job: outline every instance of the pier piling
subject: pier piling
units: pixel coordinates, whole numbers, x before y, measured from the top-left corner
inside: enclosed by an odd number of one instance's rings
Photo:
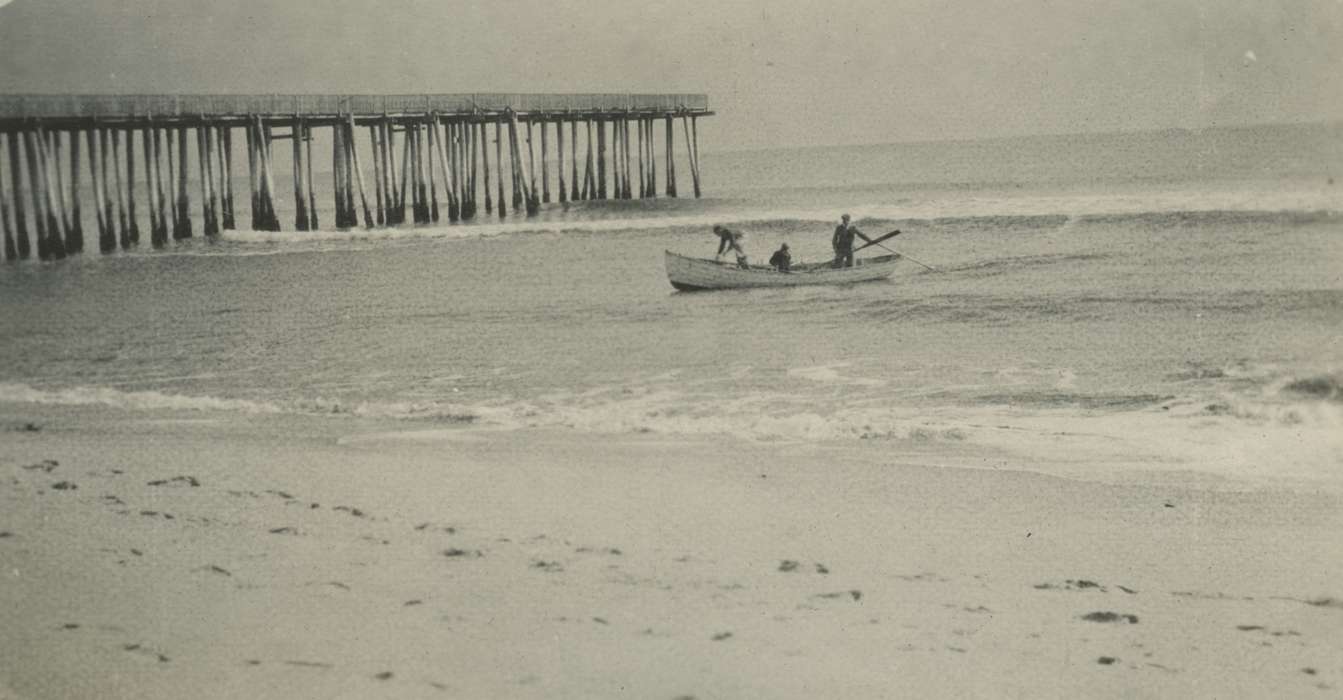
[[[356,130],[354,116],[350,115],[344,130],[350,156],[350,167],[353,171],[355,180],[358,190],[360,202],[366,228],[371,229],[375,226],[368,202],[364,180],[356,142],[354,137]]]
[[[27,176],[29,185],[28,190],[33,204],[33,215],[36,232],[36,245],[38,258],[43,261],[50,260],[51,256],[48,244],[48,221],[45,203],[45,191],[43,187],[43,179],[39,170],[35,131],[31,129],[23,132],[25,156],[28,168]]]
[[[81,201],[80,192],[80,155],[81,141],[79,131],[72,130],[67,133],[70,152],[69,161],[70,185],[69,195],[70,195],[69,205],[71,228],[68,234],[67,248],[71,252],[82,252],[84,243],[83,238]]]
[[[135,196],[135,164],[136,154],[134,142],[135,129],[128,128],[124,130],[126,141],[126,207],[128,224],[129,228],[127,238],[130,246],[138,246],[140,238],[140,230],[137,218],[137,212]],[[78,227],[78,217],[75,216],[76,223]],[[82,240],[82,232],[78,233]]]
[[[115,249],[115,238],[107,214],[106,198],[107,194],[104,185],[106,170],[103,163],[104,157],[102,131],[97,129],[88,129],[84,134],[88,146],[91,183],[94,197],[95,217],[98,230],[100,252],[109,253]]]
[[[534,214],[540,203],[537,193],[537,183],[533,143],[532,119],[527,119],[526,123],[527,167],[527,189],[530,195],[527,202],[527,208],[529,216]]]
[[[151,245],[155,248],[162,248],[166,243],[168,234],[167,213],[167,199],[164,188],[162,156],[162,135],[161,130],[150,125],[147,129],[147,147],[150,151],[148,173],[151,177],[150,194],[152,202],[151,211],[153,222],[151,233]],[[253,205],[255,208],[255,187]],[[255,216],[252,226],[255,230]]]
[[[291,126],[292,139],[291,144],[292,179],[295,209],[295,231],[308,231],[308,216],[304,178],[303,151],[303,124],[301,118],[296,117]]]
[[[70,247],[70,237],[72,228],[68,206],[68,200],[65,189],[64,164],[65,160],[62,151],[61,132],[56,130],[44,130],[45,158],[45,168],[47,172],[50,204],[54,212],[62,251],[66,256],[75,252]]]
[[[596,199],[605,200],[607,195],[606,160],[607,162],[606,124],[605,120],[598,118],[595,123],[597,138],[596,185]]]
[[[290,138],[292,203],[294,230],[311,231],[319,227],[312,135],[331,129],[335,227],[345,229],[362,226],[395,226],[406,222],[408,205],[415,224],[437,223],[445,215],[452,222],[474,219],[483,188],[485,213],[507,218],[509,207],[532,216],[551,203],[634,198],[650,198],[658,197],[658,146],[663,150],[666,196],[677,196],[674,118],[682,117],[687,159],[696,196],[702,195],[697,119],[712,114],[703,95],[470,95],[0,95],[0,230],[4,260],[27,260],[35,247],[40,260],[54,260],[84,250],[84,210],[92,207],[100,252],[109,253],[138,245],[143,215],[152,246],[192,237],[197,216],[207,238],[236,228],[232,176],[232,130],[242,127],[246,145],[251,230],[279,231],[273,141]],[[362,126],[368,130],[367,150],[362,152],[356,136]],[[193,212],[191,187],[199,187],[200,206]],[[659,118],[664,126],[661,145],[655,132]],[[365,164],[371,165],[373,182],[365,183]]]
[[[496,165],[497,197],[498,212],[501,219],[507,216],[507,206],[505,202],[504,171],[502,156],[502,127],[501,122],[495,121],[494,126],[495,161]],[[488,187],[488,180],[486,184]]]
[[[579,197],[578,170],[577,156],[578,124],[578,119],[573,119],[569,121],[570,127],[570,166],[571,170],[570,185],[570,201],[577,201]]]
[[[425,122],[425,130],[427,138],[426,149],[428,187],[430,202],[430,221],[437,223],[440,218],[437,177],[435,171],[435,165],[437,158],[437,117],[433,116]]]
[[[482,149],[473,123],[465,123],[464,128],[469,138],[469,156],[470,170],[468,178],[468,201],[464,213],[463,219],[474,219],[477,212],[478,200],[479,151]]]
[[[10,197],[13,190],[6,181],[5,169],[4,167],[5,159],[0,156],[0,232],[3,236],[4,256],[6,261],[11,262],[19,260],[16,244],[16,233],[10,222]],[[7,150],[7,144],[0,138],[0,150]]]
[[[232,126],[223,126],[218,129],[219,135],[219,167],[221,175],[221,225],[223,230],[235,230],[234,213],[233,209],[231,136]]]
[[[179,127],[177,142],[178,151],[177,186],[177,223],[174,230],[174,237],[178,239],[190,238],[193,234],[193,224],[190,217],[190,204],[188,170],[188,146],[186,138],[187,127]],[[267,134],[266,142],[267,156],[267,166],[269,169],[269,134]]]
[[[556,146],[557,162],[558,197],[560,204],[565,204],[568,200],[565,183],[564,162],[564,123],[556,120],[555,125],[557,148]]]
[[[550,203],[550,191],[548,161],[548,147],[547,124],[543,119],[540,123],[541,149],[541,166],[542,188],[542,203]]]
[[[30,258],[32,249],[27,227],[22,188],[24,180],[21,170],[20,138],[17,132],[12,131],[6,134],[7,140],[7,153],[10,169],[11,193],[10,198],[14,224],[16,251],[19,259],[25,260]]]
[[[664,138],[666,170],[666,187],[665,194],[669,197],[675,198],[677,194],[675,171],[674,148],[674,126],[672,117],[668,115],[665,119],[665,134]]]

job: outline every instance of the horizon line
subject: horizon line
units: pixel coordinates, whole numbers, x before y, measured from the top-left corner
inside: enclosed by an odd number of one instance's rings
[[[1111,136],[1179,132],[1198,133],[1209,131],[1252,129],[1270,127],[1291,127],[1310,126],[1343,127],[1343,117],[1275,122],[1258,122],[1192,127],[1179,126],[1085,131],[1070,131],[1006,134],[987,136],[971,136],[849,143],[834,143],[705,148],[703,153],[743,153],[776,150],[800,150],[830,148],[860,148],[876,146],[949,144],[1014,140],[1033,138],[1061,138],[1081,136]]]

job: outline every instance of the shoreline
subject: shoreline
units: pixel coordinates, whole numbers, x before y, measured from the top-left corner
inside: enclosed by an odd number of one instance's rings
[[[1343,499],[1330,489],[1219,489],[1215,480],[1168,478],[1148,484],[1088,482],[1032,472],[920,465],[918,457],[866,446],[774,446],[724,438],[585,434],[561,430],[408,429],[404,421],[192,415],[186,419],[105,409],[4,404],[0,406],[0,501],[1,626],[0,687],[16,697],[176,697],[188,686],[206,697],[691,697],[1073,696],[1319,697],[1343,685],[1342,564],[1335,556]]]

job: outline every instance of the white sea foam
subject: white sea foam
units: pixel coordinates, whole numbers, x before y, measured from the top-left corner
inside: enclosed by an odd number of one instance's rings
[[[898,204],[878,203],[849,205],[842,209],[858,220],[883,220],[1051,216],[1077,217],[1182,212],[1226,212],[1337,211],[1343,209],[1343,198],[1333,191],[1160,191],[1137,194],[1118,193],[999,196],[928,197]],[[800,224],[827,223],[838,219],[841,210],[833,207],[767,208],[759,205],[676,215],[653,214],[595,218],[578,211],[571,214],[551,211],[539,218],[492,221],[484,218],[468,223],[371,230],[360,229],[301,232],[224,231],[221,239],[245,244],[302,245],[334,241],[380,241],[426,239],[461,239],[526,234],[601,233],[632,230],[653,231],[686,228],[707,228],[724,221],[742,227],[780,221],[792,221]]]
[[[847,376],[838,371],[848,366],[848,362],[836,364],[789,369],[787,375],[817,382],[835,385],[847,385],[873,387],[884,386],[887,382],[877,379]]]
[[[0,401],[71,406],[95,405],[144,412],[215,412],[255,415],[291,414],[402,420],[426,426],[447,423],[485,430],[566,429],[595,434],[723,435],[754,441],[805,444],[860,441],[898,446],[902,453],[977,454],[973,450],[990,448],[997,454],[1031,454],[1031,460],[1071,474],[1124,465],[1127,470],[1191,469],[1258,478],[1300,477],[1336,480],[1343,477],[1337,465],[1343,461],[1343,402],[1310,398],[1298,400],[1269,388],[1262,396],[1240,394],[1217,401],[1176,399],[1157,406],[1094,415],[1068,408],[1031,408],[999,405],[918,407],[763,392],[725,396],[709,390],[667,386],[604,387],[572,392],[555,392],[525,400],[464,404],[430,400],[378,402],[305,398],[265,401],[83,386],[45,390],[24,384],[0,383]],[[801,368],[792,374],[831,384],[845,379],[835,366]],[[408,428],[400,432],[406,440],[435,440],[433,428]]]
[[[142,411],[219,411],[256,415],[279,414],[346,415],[365,417],[447,420],[457,422],[473,422],[481,417],[472,409],[458,405],[433,402],[360,402],[350,403],[324,398],[298,398],[282,401],[261,401],[244,399],[173,394],[156,391],[125,391],[113,388],[81,386],[47,390],[35,388],[26,384],[0,383],[0,401],[19,403],[74,406],[99,406]]]

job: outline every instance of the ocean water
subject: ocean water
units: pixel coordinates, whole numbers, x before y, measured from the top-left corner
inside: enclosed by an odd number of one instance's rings
[[[702,154],[706,198],[691,199],[687,165],[677,162],[683,198],[548,206],[540,216],[387,231],[243,233],[108,256],[88,254],[55,264],[21,263],[0,267],[0,402],[103,406],[130,413],[313,414],[352,422],[368,416],[419,426],[548,427],[593,433],[721,434],[743,440],[996,448],[1043,458],[1156,445],[1134,462],[1241,471],[1343,478],[1343,127],[1337,124]],[[889,282],[837,287],[678,293],[665,280],[663,250],[710,257],[715,249],[714,222],[745,230],[747,252],[762,261],[785,240],[800,260],[826,259],[833,222],[845,211],[869,234],[903,231],[888,244],[911,259]],[[1089,435],[1047,452],[1061,434]],[[245,184],[238,219],[247,221]]]

